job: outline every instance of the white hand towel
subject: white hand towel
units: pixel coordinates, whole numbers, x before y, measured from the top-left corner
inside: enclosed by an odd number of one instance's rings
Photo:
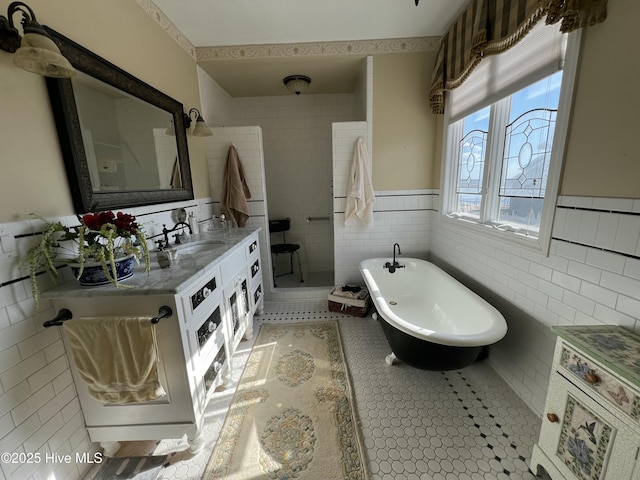
[[[118,404],[151,401],[163,396],[165,392],[159,381],[157,364],[158,360],[155,326],[150,322],[151,317],[103,317],[66,320],[63,324],[78,372],[87,385],[89,394],[98,401]]]
[[[373,205],[375,201],[375,197],[371,181],[367,148],[363,139],[359,138],[356,144],[347,185],[347,189],[345,209],[345,225],[348,225],[359,219],[367,225],[373,225]]]

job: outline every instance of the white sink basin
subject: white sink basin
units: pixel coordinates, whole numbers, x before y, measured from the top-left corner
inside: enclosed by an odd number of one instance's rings
[[[211,251],[223,247],[225,244],[225,242],[221,240],[200,240],[177,245],[173,245],[168,249],[174,251],[178,253],[178,255],[191,255]]]

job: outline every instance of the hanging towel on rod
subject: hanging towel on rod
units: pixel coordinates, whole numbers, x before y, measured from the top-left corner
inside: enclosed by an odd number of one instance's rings
[[[89,394],[95,399],[104,403],[123,404],[156,400],[166,394],[159,380],[158,373],[158,352],[156,334],[156,327],[151,321],[151,317],[95,317],[93,318],[71,319],[64,322],[63,326],[78,372],[88,387]]]
[[[246,182],[246,177],[244,169],[235,146],[232,144],[229,150],[224,172],[221,202],[221,213],[224,213],[234,227],[244,227],[249,217],[249,213],[247,199],[251,199],[251,194]]]
[[[359,219],[367,225],[373,225],[373,205],[375,201],[375,197],[371,181],[367,148],[363,138],[359,138],[355,147],[350,172],[348,179],[347,186],[345,209],[345,225],[348,225]]]

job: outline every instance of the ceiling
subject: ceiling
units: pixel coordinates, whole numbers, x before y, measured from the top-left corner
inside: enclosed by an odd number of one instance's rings
[[[441,36],[469,0],[421,0],[417,7],[414,0],[319,0],[312,2],[308,0],[152,0],[155,4],[199,51],[208,50],[212,47],[251,46],[270,44],[293,44],[337,42],[355,42],[375,40]],[[232,96],[287,95],[282,79],[290,74],[302,74],[311,77],[312,83],[308,93],[337,93],[352,92],[358,77],[362,60],[368,53],[336,55],[255,56],[251,58],[199,59],[198,63],[216,82]]]

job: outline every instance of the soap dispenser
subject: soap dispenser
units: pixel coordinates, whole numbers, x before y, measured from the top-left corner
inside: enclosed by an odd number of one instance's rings
[[[192,234],[196,234],[199,233],[199,226],[196,218],[194,212],[190,212],[188,219],[188,223],[190,227],[191,231]]]
[[[158,240],[157,243],[158,247],[157,248],[157,260],[161,268],[170,268],[172,261],[170,254],[165,248],[164,240]]]
[[[223,212],[220,216],[220,223],[222,230],[226,232],[227,231],[229,230],[229,226],[226,217],[224,213]]]

